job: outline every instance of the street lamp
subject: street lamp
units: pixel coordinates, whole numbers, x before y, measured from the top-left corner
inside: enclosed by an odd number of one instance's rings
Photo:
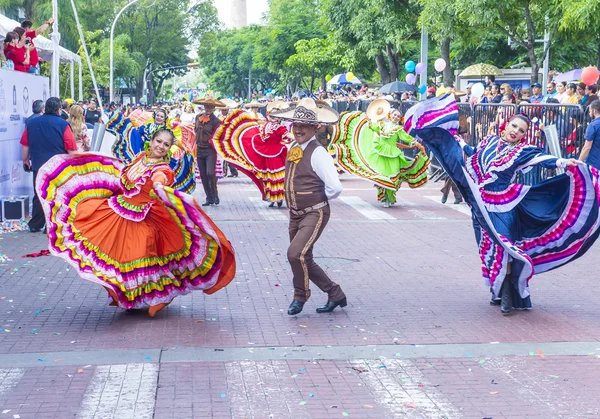
[[[119,11],[116,16],[111,27],[110,36],[110,73],[109,96],[109,102],[113,102],[114,95],[113,94],[114,90],[113,89],[114,80],[113,75],[113,57],[114,51],[113,44],[114,32],[117,21],[121,14],[130,6],[134,4],[140,0],[132,0]]]

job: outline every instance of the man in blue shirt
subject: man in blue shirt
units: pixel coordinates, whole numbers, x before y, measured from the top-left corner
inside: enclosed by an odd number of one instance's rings
[[[532,94],[529,98],[530,103],[541,103],[543,99],[544,98],[542,94],[541,95],[542,85],[539,83],[534,83],[532,86]]]
[[[543,101],[544,102],[548,102],[549,99],[553,98],[557,95],[556,84],[555,82],[548,82],[547,89],[547,93],[544,98]]]
[[[600,170],[600,100],[595,100],[588,106],[590,116],[592,120],[588,126],[585,133],[585,143],[582,149],[579,160],[583,161],[592,166]]]

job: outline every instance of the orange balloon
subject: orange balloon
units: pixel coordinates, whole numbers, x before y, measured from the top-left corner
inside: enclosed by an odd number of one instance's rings
[[[581,77],[582,82],[589,86],[590,85],[594,84],[598,81],[600,74],[597,68],[592,66],[591,66],[584,68],[582,72]]]

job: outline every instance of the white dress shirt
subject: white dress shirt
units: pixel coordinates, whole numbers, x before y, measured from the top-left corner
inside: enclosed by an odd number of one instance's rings
[[[332,158],[324,147],[318,146],[314,151],[311,157],[311,166],[313,170],[317,175],[325,184],[325,193],[328,199],[329,200],[337,198],[342,192],[342,186]],[[310,140],[302,144],[295,143],[291,146],[299,146],[304,151],[307,145],[312,141],[316,141],[316,137],[313,136]]]

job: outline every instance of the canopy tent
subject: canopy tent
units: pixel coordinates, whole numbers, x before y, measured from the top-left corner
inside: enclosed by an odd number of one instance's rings
[[[77,63],[79,72],[79,100],[83,100],[82,67],[81,58],[76,54],[60,46],[60,62],[70,64],[70,85],[72,98],[75,99],[74,76],[74,64]],[[39,56],[42,60],[50,62],[52,60],[53,52],[53,43],[51,40],[40,35],[35,38],[35,45]],[[20,26],[20,23],[0,14],[0,36],[4,38],[7,32],[12,31],[15,27]]]

